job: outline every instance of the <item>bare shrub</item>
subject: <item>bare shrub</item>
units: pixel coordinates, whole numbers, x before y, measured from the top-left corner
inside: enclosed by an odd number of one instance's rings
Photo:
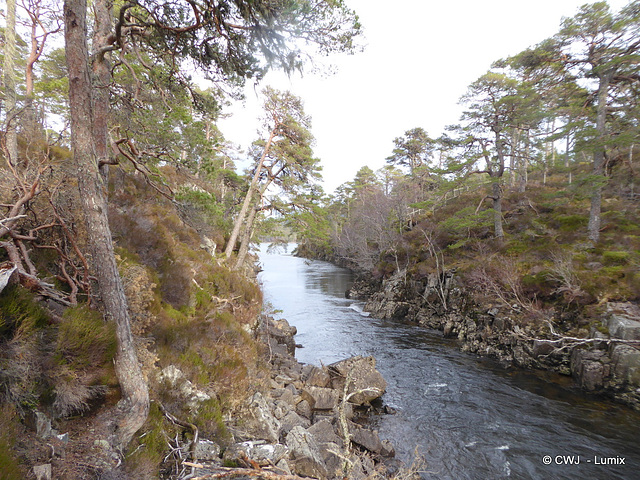
[[[578,298],[586,295],[586,292],[582,289],[580,281],[575,274],[572,255],[566,251],[552,254],[552,265],[549,269],[549,273],[547,273],[547,279],[557,283],[558,287],[553,291],[564,296],[568,303],[570,303]]]
[[[536,298],[529,298],[524,292],[522,282],[522,278],[518,264],[513,258],[507,257],[488,259],[485,265],[478,267],[467,275],[467,279],[473,288],[477,290],[479,294],[491,297],[497,300],[504,305],[512,309],[521,310],[536,315],[540,313],[540,309]]]

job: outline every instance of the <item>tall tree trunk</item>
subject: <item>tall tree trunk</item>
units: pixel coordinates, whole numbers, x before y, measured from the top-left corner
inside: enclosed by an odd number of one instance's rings
[[[106,319],[115,322],[118,345],[115,361],[115,370],[121,389],[122,397],[118,405],[118,413],[113,420],[111,444],[121,451],[148,417],[149,406],[148,388],[140,369],[130,328],[130,322],[124,290],[117,268],[107,214],[106,189],[99,171],[93,136],[92,121],[92,89],[89,70],[89,59],[86,38],[87,33],[86,22],[87,5],[85,0],[65,0],[64,5],[66,59],[70,84],[71,142],[73,150],[73,159],[76,170],[91,254],[91,265],[97,279]]]
[[[504,232],[502,222],[502,193],[501,182],[504,172],[505,166],[504,143],[500,129],[496,128],[494,130],[496,139],[495,143],[498,161],[498,165],[491,168],[490,171],[490,175],[495,179],[492,187],[494,218],[494,234],[496,238],[500,238],[504,237]]]
[[[37,123],[34,102],[34,66],[38,58],[38,54],[39,48],[37,38],[37,23],[32,19],[31,32],[31,47],[25,70],[25,97],[24,112],[22,122],[23,129],[25,136],[29,139],[33,138],[36,134],[37,130],[36,125]]]
[[[528,181],[528,169],[530,153],[530,131],[528,127],[525,132],[524,143],[524,153],[521,157],[519,164],[519,181],[518,192],[525,194],[526,188]]]
[[[244,262],[250,246],[251,240],[253,233],[255,221],[258,210],[258,205],[254,204],[251,209],[245,223],[237,258],[236,263],[234,268],[238,269],[242,266]]]
[[[112,30],[111,12],[113,7],[113,0],[99,0],[94,3],[95,21],[92,43],[93,50],[97,53],[92,62],[92,81],[94,86],[93,91],[93,131],[96,153],[103,178],[108,179],[108,165],[113,163],[110,159],[108,133],[108,122],[110,105],[109,100],[109,86],[111,82],[111,70],[107,56],[102,50],[111,43],[110,37]]]
[[[596,129],[598,136],[597,141],[600,143],[595,150],[593,160],[593,173],[595,177],[592,191],[590,212],[588,226],[588,237],[593,243],[598,242],[601,219],[602,187],[602,178],[604,174],[606,122],[607,97],[612,74],[606,73],[599,76],[599,82],[597,100],[597,106]]]
[[[15,28],[16,22],[16,4],[15,0],[7,0],[7,11],[5,37],[5,54],[3,70],[5,97],[6,125],[6,144],[8,159],[12,165],[18,165],[17,125],[18,118],[17,113],[17,101],[15,71],[16,41],[16,32]]]
[[[570,167],[570,157],[571,135],[571,130],[569,130],[566,137],[565,156],[565,167],[568,173],[568,183],[571,184],[572,182],[572,173]]]
[[[225,255],[227,259],[230,258],[237,242],[238,237],[249,207],[252,201],[255,192],[258,186],[258,182],[263,165],[277,131],[278,126],[271,131],[271,132],[255,171],[253,178],[246,195],[241,210],[236,219],[232,233],[225,249]]]
[[[501,190],[500,179],[497,177],[492,185],[493,206],[494,214],[494,235],[496,238],[500,238],[504,237],[504,232],[502,222],[502,194]]]

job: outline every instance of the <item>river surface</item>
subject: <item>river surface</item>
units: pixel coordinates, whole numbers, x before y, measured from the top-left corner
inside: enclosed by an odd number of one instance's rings
[[[400,459],[410,464],[416,447],[426,461],[422,477],[428,479],[640,479],[640,414],[622,406],[585,396],[565,377],[504,369],[491,360],[460,352],[454,340],[444,339],[442,335],[407,322],[374,319],[362,312],[362,304],[344,297],[353,280],[350,272],[325,262],[300,259],[282,250],[274,254],[268,254],[264,245],[259,256],[263,271],[260,275],[266,302],[279,312],[275,314],[297,327],[296,343],[303,345],[295,354],[304,363],[327,364],[355,355],[373,355],[388,385],[383,401],[399,411],[394,415],[382,415],[373,419],[381,437],[392,441]]]

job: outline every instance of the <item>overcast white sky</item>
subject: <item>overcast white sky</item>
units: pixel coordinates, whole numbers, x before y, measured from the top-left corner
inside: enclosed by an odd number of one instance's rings
[[[393,148],[393,139],[414,127],[422,127],[433,137],[438,137],[446,125],[457,123],[461,110],[457,102],[471,83],[488,70],[493,61],[515,54],[551,36],[558,31],[562,17],[573,16],[586,0],[395,0],[391,2],[376,0],[346,0],[347,4],[357,12],[363,25],[366,45],[364,52],[352,56],[336,57],[321,60],[337,65],[337,73],[328,77],[309,73],[288,79],[281,74],[269,74],[257,90],[248,85],[246,103],[234,105],[231,118],[222,121],[220,127],[227,138],[245,148],[256,138],[260,111],[259,89],[267,85],[290,91],[305,101],[305,111],[313,118],[312,132],[316,138],[315,153],[322,161],[325,190],[330,193],[342,183],[352,180],[356,172],[364,165],[376,170],[384,165]],[[609,0],[611,7],[615,12],[629,2],[625,0]]]

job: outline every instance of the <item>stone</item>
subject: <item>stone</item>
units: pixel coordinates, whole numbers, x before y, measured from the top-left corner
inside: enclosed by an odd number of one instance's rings
[[[385,439],[381,441],[382,445],[382,449],[380,453],[383,457],[394,457],[396,453],[393,445],[390,441]]]
[[[209,440],[204,439],[200,439],[197,444],[195,450],[195,454],[198,460],[206,460],[211,461],[220,459],[221,447],[217,444]]]
[[[312,415],[312,410],[310,405],[308,401],[304,399],[297,403],[296,407],[296,411],[299,415],[308,419],[310,419]]]
[[[286,437],[286,444],[290,451],[291,457],[293,461],[293,469],[298,475],[319,478],[327,478],[327,469],[319,447],[316,441],[311,433],[301,427],[297,426],[292,429]]]
[[[295,398],[296,393],[297,395],[297,391],[293,385],[292,384],[293,390],[285,387],[284,391],[280,397],[280,401],[284,402],[288,404],[292,407],[295,407],[296,403]]]
[[[35,410],[35,423],[37,436],[43,439],[48,439],[53,435],[58,433],[52,429],[51,420],[43,413]]]
[[[325,387],[325,388],[330,386],[331,378],[327,371],[325,369],[313,366],[303,378],[304,383],[309,386],[321,387]]]
[[[159,372],[158,377],[158,382],[167,386],[171,394],[184,400],[187,407],[192,411],[196,411],[200,404],[211,399],[210,395],[196,388],[185,376],[183,372],[173,365],[169,365]]]
[[[232,445],[225,450],[224,459],[227,461],[232,461],[236,462],[250,460],[262,466],[269,465],[275,465],[289,455],[289,449],[285,445],[278,443],[265,443],[250,441],[238,443]]]
[[[353,423],[349,423],[349,430],[352,442],[369,451],[375,454],[381,454],[384,448],[377,431],[367,429],[359,426]]]
[[[291,475],[292,473],[288,463],[285,459],[281,459],[276,465],[276,467],[287,475]]]
[[[607,306],[606,321],[606,325],[609,331],[611,338],[616,338],[626,340],[640,340],[640,308],[634,304],[624,303],[609,303]]]
[[[337,434],[333,425],[329,420],[323,419],[309,427],[307,431],[313,435],[316,440],[320,445],[330,443],[342,445],[343,441]]]
[[[202,244],[199,246],[203,249],[213,257],[215,257],[216,253],[217,245],[213,240],[206,236],[202,236]]]
[[[290,411],[287,415],[280,420],[281,424],[281,434],[286,435],[292,428],[296,426],[300,426],[304,428],[308,428],[311,424],[310,420],[301,416],[294,411]]]
[[[601,351],[590,351],[582,349],[576,349],[572,352],[571,361],[571,372],[577,379],[582,388],[588,391],[596,391],[603,387],[605,379],[608,375],[608,368],[605,368],[603,361],[606,361],[606,355]]]
[[[51,464],[43,464],[41,465],[35,465],[33,468],[33,472],[37,480],[52,480],[52,468]]]
[[[290,412],[294,409],[289,403],[278,400],[275,404],[273,411],[274,416],[279,420],[283,418]]]
[[[314,387],[308,387],[303,389],[301,393],[302,398],[308,402],[312,410],[334,410],[337,406],[340,394],[335,390],[330,388]]]
[[[243,428],[250,438],[261,439],[271,443],[277,443],[279,439],[279,434],[281,426],[280,422],[273,414],[267,402],[261,393],[257,392],[250,400],[248,405],[249,409],[249,414],[245,420]]]
[[[345,382],[348,377],[350,378],[350,384],[347,390],[348,396],[347,401],[357,405],[364,405],[382,396],[386,389],[386,382],[380,373],[375,369],[376,363],[375,358],[371,356],[367,357],[355,356],[348,359],[329,365],[329,370],[332,380],[332,386],[339,391],[343,391]]]
[[[640,350],[629,345],[617,345],[613,347],[611,355],[613,366],[613,370],[617,380],[635,387],[640,386]]]
[[[327,470],[329,478],[344,478],[344,473],[343,468],[345,460],[338,455],[341,451],[341,446],[334,443],[324,443],[319,445]]]

